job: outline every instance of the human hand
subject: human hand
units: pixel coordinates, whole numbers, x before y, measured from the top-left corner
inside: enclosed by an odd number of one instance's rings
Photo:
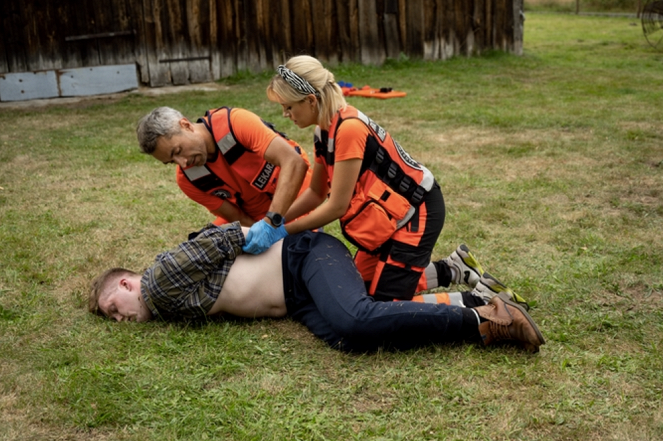
[[[259,254],[267,250],[274,243],[288,235],[284,225],[276,228],[268,224],[264,219],[252,225],[246,237],[246,243],[242,248],[244,252],[254,254]]]

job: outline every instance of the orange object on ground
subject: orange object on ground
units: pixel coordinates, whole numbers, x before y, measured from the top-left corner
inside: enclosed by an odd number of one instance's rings
[[[360,89],[350,90],[347,92],[347,96],[359,96],[371,98],[385,99],[401,97],[407,96],[405,92],[391,90],[385,91],[384,89],[372,88],[365,86]],[[346,94],[344,90],[344,95]]]

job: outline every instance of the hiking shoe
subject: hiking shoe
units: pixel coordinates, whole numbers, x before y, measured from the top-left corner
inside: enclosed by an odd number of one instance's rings
[[[465,244],[462,244],[449,256],[441,261],[455,269],[455,277],[451,279],[453,284],[464,284],[470,287],[474,288],[480,280],[483,273],[483,270],[478,260],[471,252]]]
[[[524,308],[509,299],[508,294],[500,293],[490,299],[487,305],[474,308],[481,317],[486,320],[478,326],[483,344],[487,346],[503,342],[514,342],[519,344],[526,350],[533,353],[538,352],[541,345],[545,344],[545,340],[534,321]]]
[[[489,302],[490,299],[500,293],[504,293],[510,300],[519,304],[527,310],[529,311],[529,306],[526,300],[522,297],[513,292],[513,291],[498,280],[486,272],[484,272],[481,278],[474,288],[471,293],[476,296],[481,297],[484,301]]]

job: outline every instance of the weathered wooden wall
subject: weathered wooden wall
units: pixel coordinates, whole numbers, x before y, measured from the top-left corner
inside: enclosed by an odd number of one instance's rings
[[[140,82],[152,86],[193,83],[213,80],[246,70],[254,72],[272,69],[290,56],[304,53],[313,55],[328,63],[355,62],[378,64],[404,54],[411,58],[444,59],[459,55],[473,55],[492,48],[521,54],[523,33],[521,12],[524,0],[181,0],[58,0],[3,0],[0,5],[0,73],[36,71],[117,64],[136,63]]]

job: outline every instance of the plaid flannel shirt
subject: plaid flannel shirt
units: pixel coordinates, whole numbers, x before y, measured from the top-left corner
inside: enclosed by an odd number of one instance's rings
[[[191,319],[205,316],[217,299],[229,271],[236,257],[241,253],[245,240],[239,222],[219,226],[209,224],[193,239],[185,242],[173,249],[158,255],[154,263],[143,275],[141,281],[141,293],[154,317]]]

